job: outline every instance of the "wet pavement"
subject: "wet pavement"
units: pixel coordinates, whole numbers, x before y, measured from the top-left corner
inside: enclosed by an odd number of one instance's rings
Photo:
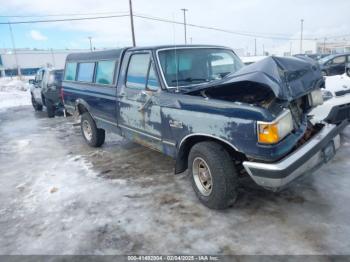
[[[224,211],[212,211],[200,204],[193,192],[187,174],[173,175],[174,161],[158,153],[125,140],[108,132],[106,142],[101,149],[92,149],[84,143],[79,127],[74,127],[72,118],[57,117],[47,120],[45,112],[34,112],[29,105],[0,111],[0,254],[350,254],[350,205],[350,126],[342,134],[342,146],[335,158],[326,166],[280,193],[273,193],[258,187],[249,179],[243,179],[237,203],[234,207]]]

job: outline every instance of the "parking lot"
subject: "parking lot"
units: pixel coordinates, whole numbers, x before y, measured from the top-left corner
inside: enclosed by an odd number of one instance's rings
[[[79,127],[73,126],[73,118],[57,117],[53,119],[46,118],[46,112],[34,112],[31,106],[19,106],[0,111],[0,254],[285,254],[350,254],[350,233],[348,204],[350,200],[350,128],[345,129],[342,135],[342,146],[333,160],[315,173],[294,184],[283,192],[273,193],[258,187],[248,179],[243,179],[238,200],[234,207],[224,211],[210,210],[200,204],[192,189],[187,174],[173,175],[174,162],[165,156],[108,133],[106,142],[101,149],[90,148],[84,143]]]

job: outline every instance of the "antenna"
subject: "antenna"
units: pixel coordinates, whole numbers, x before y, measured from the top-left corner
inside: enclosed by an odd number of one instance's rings
[[[176,40],[175,42],[176,38],[175,29],[175,25],[173,22],[173,38],[174,46],[174,50],[175,58],[174,56],[176,71],[176,92],[179,92],[178,77],[178,66],[177,51]],[[174,17],[174,13],[171,15],[173,16],[173,20],[175,19]]]

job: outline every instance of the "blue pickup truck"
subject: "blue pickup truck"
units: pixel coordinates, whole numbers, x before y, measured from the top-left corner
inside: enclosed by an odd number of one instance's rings
[[[249,175],[258,185],[274,191],[279,190],[297,178],[331,159],[340,145],[339,133],[347,122],[336,125],[323,123],[311,124],[308,113],[313,107],[323,103],[321,88],[325,85],[318,65],[296,58],[269,57],[251,65],[244,66],[237,55],[229,48],[217,46],[187,45],[185,46],[164,46],[127,48],[86,53],[71,54],[67,57],[63,82],[63,100],[67,110],[80,115],[82,135],[88,144],[94,147],[99,147],[104,143],[106,130],[116,133],[135,142],[156,150],[176,159],[175,173],[182,173],[188,168],[194,190],[202,203],[211,209],[223,209],[232,205],[236,200],[239,177]]]

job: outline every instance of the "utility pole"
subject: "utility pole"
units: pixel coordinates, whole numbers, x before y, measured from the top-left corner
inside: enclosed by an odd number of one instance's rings
[[[265,56],[265,51],[264,44],[262,45],[263,53],[262,55]]]
[[[188,9],[183,8],[181,9],[183,12],[184,26],[184,32],[185,44],[187,44],[187,35],[186,28],[187,30],[186,25],[186,11],[187,13]]]
[[[137,46],[136,45],[135,35],[134,28],[133,13],[132,4],[132,0],[129,0],[129,5],[130,19],[131,25],[132,39],[133,47]]]
[[[12,27],[10,22],[8,22],[11,38],[13,51],[14,53],[17,70],[17,74],[18,72],[19,77],[21,77],[21,72],[18,61],[17,53],[16,49],[14,36],[13,34]]]
[[[53,66],[54,67],[56,67],[54,53],[52,48],[50,49],[52,58]]]
[[[256,37],[254,40],[254,56],[257,56],[257,48],[256,43],[257,45],[256,41]]]
[[[88,40],[89,38],[90,48],[91,53],[93,51],[92,48],[92,37],[90,36],[89,35]]]
[[[304,19],[301,19],[301,28],[300,43],[300,53],[301,55],[303,51],[302,50],[303,33],[303,25]]]

